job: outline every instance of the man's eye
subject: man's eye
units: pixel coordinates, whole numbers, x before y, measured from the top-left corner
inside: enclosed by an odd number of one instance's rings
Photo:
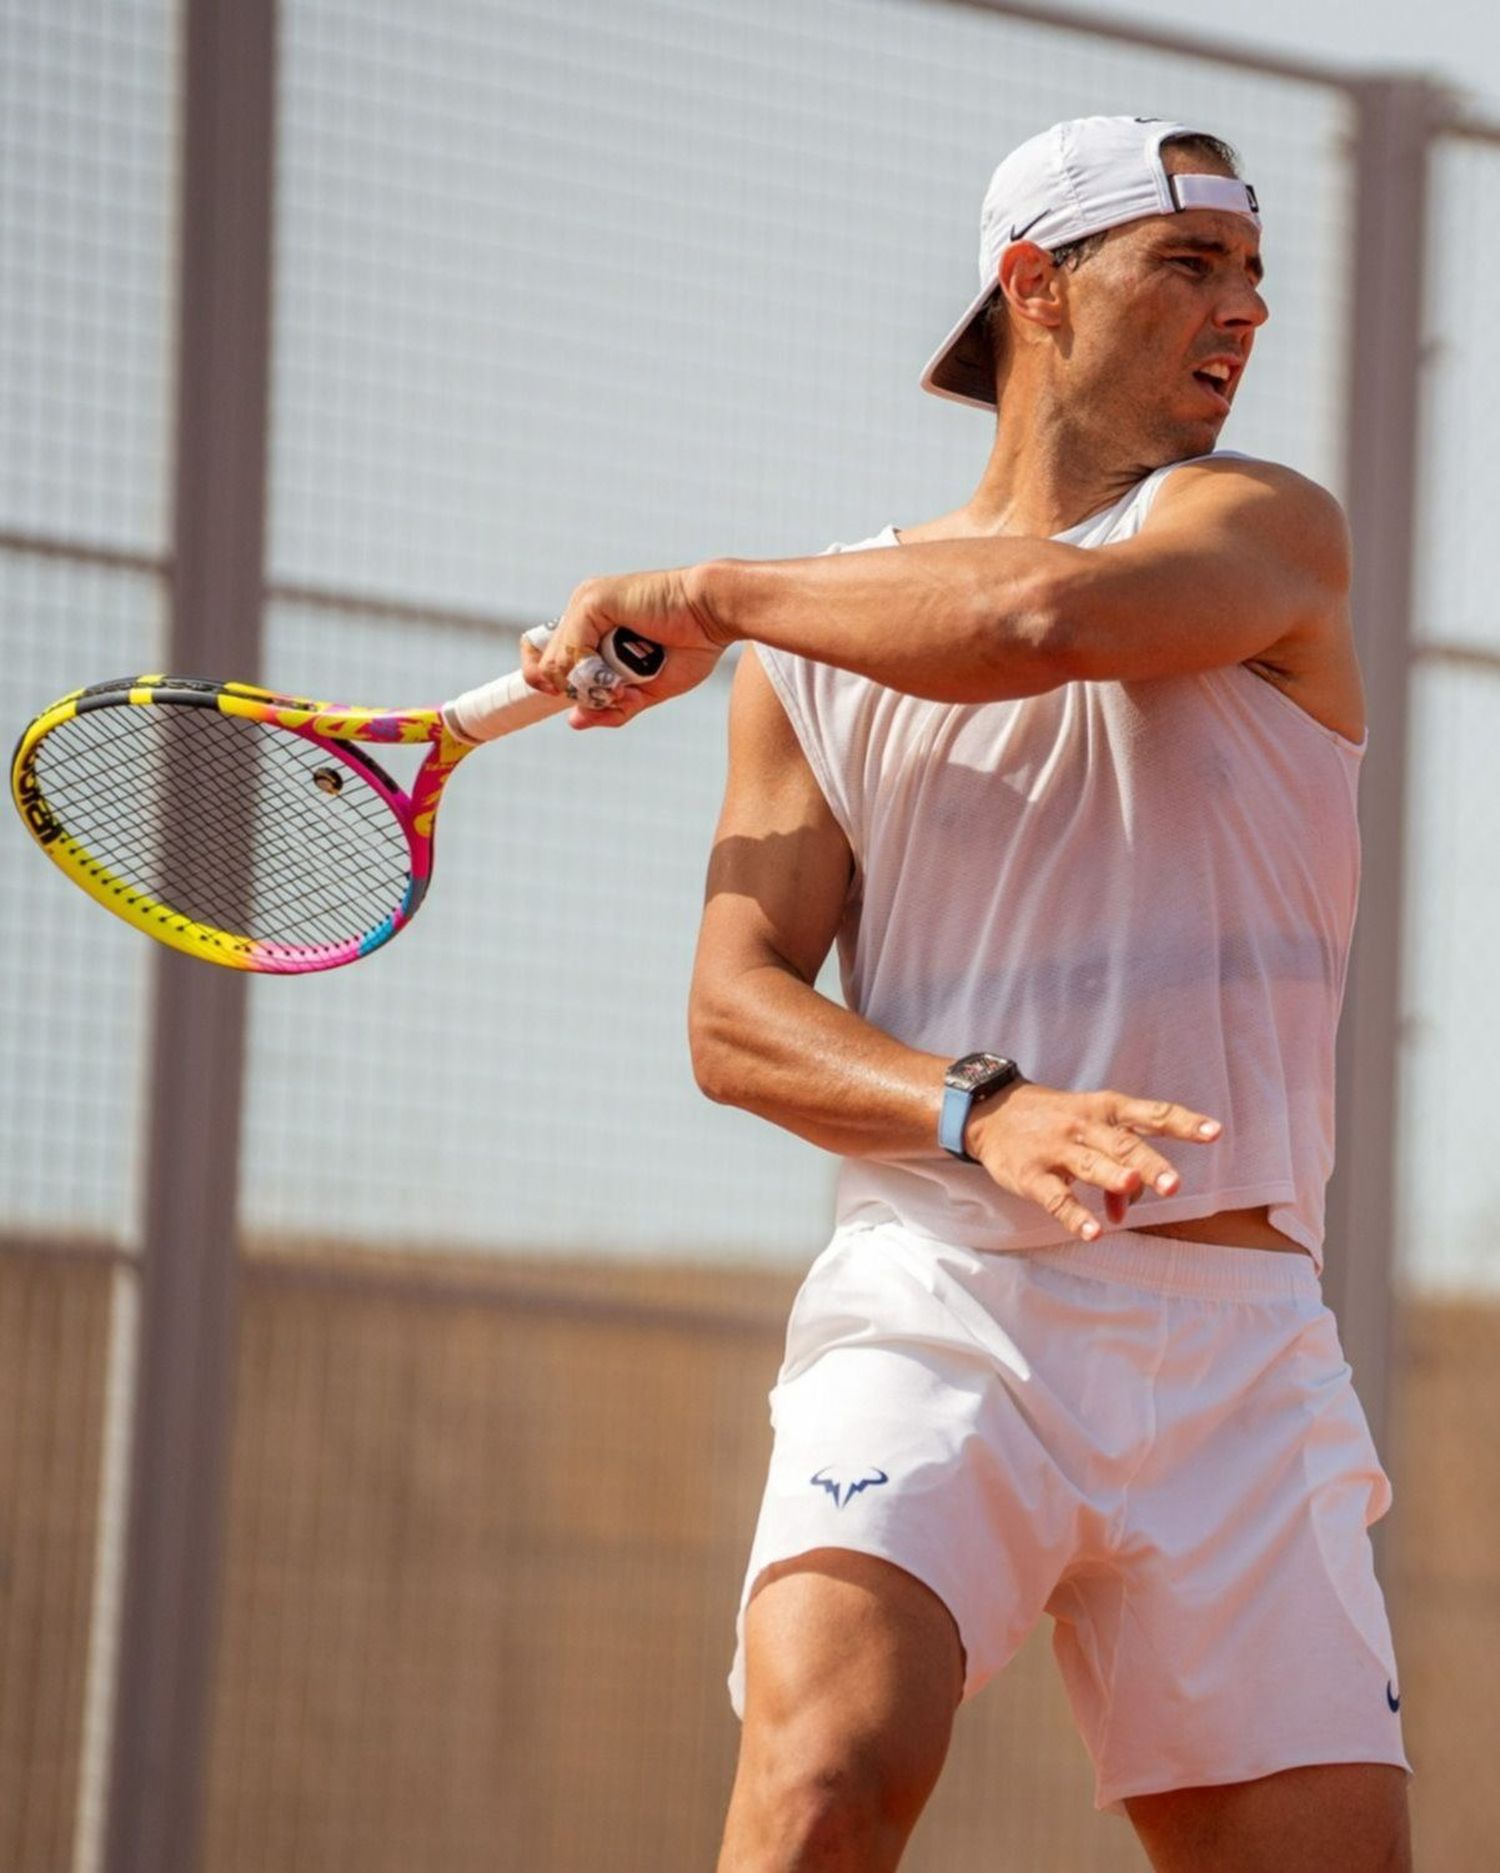
[[[1170,257],[1172,264],[1185,268],[1196,276],[1202,276],[1208,272],[1208,262],[1200,256],[1180,255]]]

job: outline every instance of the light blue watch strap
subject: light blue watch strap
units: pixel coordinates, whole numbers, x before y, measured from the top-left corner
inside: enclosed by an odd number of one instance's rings
[[[979,1162],[964,1147],[965,1127],[974,1103],[999,1092],[1021,1077],[1017,1064],[1009,1058],[981,1050],[966,1055],[953,1062],[945,1075],[944,1092],[939,1114],[938,1137],[941,1147],[962,1161],[973,1163]]]
[[[963,1146],[964,1131],[974,1098],[974,1091],[953,1086],[945,1086],[939,1119],[938,1134],[940,1145],[951,1154],[966,1162],[976,1162]]]

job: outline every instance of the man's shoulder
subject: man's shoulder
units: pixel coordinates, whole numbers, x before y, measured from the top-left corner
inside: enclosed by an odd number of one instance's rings
[[[1168,477],[1153,518],[1161,529],[1222,527],[1243,541],[1248,533],[1258,554],[1277,556],[1306,579],[1313,598],[1286,637],[1244,666],[1277,688],[1324,726],[1357,745],[1364,733],[1365,705],[1348,604],[1351,561],[1349,530],[1342,506],[1327,488],[1284,464],[1228,454],[1188,463]]]
[[[1337,586],[1345,585],[1350,563],[1350,539],[1345,511],[1334,493],[1297,469],[1250,455],[1224,454],[1186,460],[1166,476],[1142,532],[1167,532],[1183,526],[1232,526],[1236,532],[1251,532],[1259,544],[1316,569]]]
[[[1348,523],[1341,504],[1328,488],[1286,464],[1252,456],[1226,452],[1184,460],[1166,474],[1151,516],[1159,525],[1188,506],[1202,511],[1250,513],[1266,524],[1284,523],[1347,549]]]

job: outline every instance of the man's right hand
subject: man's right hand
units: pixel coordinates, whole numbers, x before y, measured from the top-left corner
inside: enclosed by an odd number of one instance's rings
[[[1099,1222],[1071,1191],[1074,1179],[1105,1191],[1107,1216],[1114,1223],[1124,1222],[1130,1203],[1147,1192],[1170,1197],[1180,1186],[1180,1173],[1146,1139],[1163,1136],[1201,1145],[1214,1142],[1223,1131],[1219,1121],[1170,1102],[1131,1097],[1111,1091],[1083,1092],[1060,1091],[1021,1080],[974,1108],[965,1129],[965,1147],[1002,1189],[1037,1205],[1080,1240],[1094,1240],[1100,1233]]]

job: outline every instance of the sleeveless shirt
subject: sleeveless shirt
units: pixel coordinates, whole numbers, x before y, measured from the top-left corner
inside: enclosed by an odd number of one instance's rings
[[[1074,681],[1023,699],[957,705],[915,698],[830,666],[759,645],[758,653],[854,858],[854,877],[837,938],[846,1005],[903,1043],[953,1058],[981,1048],[1016,1059],[1029,1079],[1048,1086],[1173,1100],[1223,1120],[1217,1142],[1165,1147],[1182,1177],[1177,1194],[1136,1200],[1128,1228],[1267,1204],[1271,1223],[1322,1262],[1324,1195],[1334,1148],[1334,1047],[1358,891],[1357,780],[1363,749],[1320,723],[1243,664],[1147,681]],[[922,1235],[978,1249],[1021,1250],[1072,1239],[1036,1205],[1000,1190],[981,1168],[945,1155],[935,1141],[930,1159],[843,1159],[837,1201],[839,1223],[895,1220]],[[1056,539],[1091,550],[1135,535],[1173,464]],[[894,527],[831,552],[900,547]],[[1100,1193],[1079,1183],[1074,1190],[1109,1230]]]

